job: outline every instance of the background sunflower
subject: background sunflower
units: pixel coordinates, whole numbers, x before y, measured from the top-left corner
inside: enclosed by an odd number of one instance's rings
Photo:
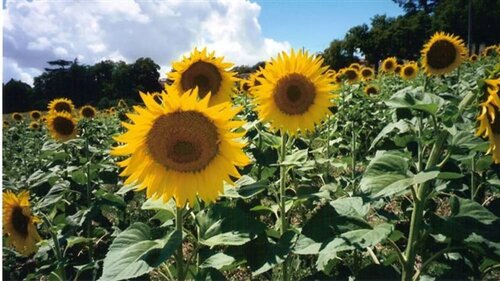
[[[422,62],[425,73],[429,75],[443,75],[451,72],[460,65],[465,58],[467,52],[463,42],[459,37],[441,32],[436,32],[431,38],[423,47],[422,52]]]
[[[266,66],[262,71],[264,78],[260,80],[263,85],[256,86],[254,94],[257,107],[256,109],[261,120],[270,123],[272,129],[277,130],[281,130],[292,135],[314,130],[314,126],[322,120],[329,112],[329,107],[334,104],[330,101],[334,96],[330,93],[335,87],[330,84],[334,81],[325,74],[328,67],[322,67],[323,59],[319,57],[314,57],[310,55],[302,50],[296,52],[292,49],[290,54],[283,52],[273,59]]]
[[[86,106],[81,107],[79,112],[80,114],[80,116],[82,116],[86,118],[93,118],[96,116],[97,112],[97,111],[93,106],[89,105],[84,105]]]
[[[54,112],[66,112],[72,114],[75,109],[73,102],[69,99],[65,98],[58,98],[53,100],[49,103],[48,108],[49,113]]]
[[[173,80],[172,86],[176,89],[178,93],[183,93],[198,86],[199,98],[204,98],[210,91],[211,95],[210,105],[230,101],[234,85],[237,80],[235,72],[227,71],[234,65],[232,63],[224,62],[222,57],[216,57],[214,52],[208,54],[206,48],[200,51],[195,48],[188,58],[184,57],[181,61],[173,63],[173,71],[168,74],[169,79]]]
[[[77,133],[77,129],[76,122],[72,116],[72,115],[67,112],[63,111],[64,112],[53,112],[47,116],[47,122],[46,120],[47,127],[51,136],[56,140],[64,142],[75,137]]]

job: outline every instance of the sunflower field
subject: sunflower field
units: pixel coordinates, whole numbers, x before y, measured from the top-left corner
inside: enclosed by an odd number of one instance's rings
[[[140,93],[142,104],[129,104],[121,99],[115,107],[100,111],[89,105],[77,108],[66,97],[51,101],[46,112],[16,113],[3,117],[3,280],[370,280],[498,280],[500,276],[500,46],[490,46],[479,54],[469,54],[460,38],[439,31],[427,41],[417,62],[390,56],[375,66],[356,62],[344,69],[328,69],[322,58],[299,49],[280,53],[248,77],[240,77],[230,70],[234,66],[213,52],[196,49],[172,65],[171,82],[161,93]]]

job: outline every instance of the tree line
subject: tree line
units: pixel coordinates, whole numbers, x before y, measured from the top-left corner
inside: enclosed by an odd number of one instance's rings
[[[110,60],[102,61],[93,65],[80,64],[76,58],[74,61],[58,60],[48,62],[49,67],[45,68],[42,74],[34,78],[33,87],[23,82],[12,79],[3,85],[3,113],[31,111],[35,109],[44,110],[52,99],[63,97],[69,98],[78,106],[89,104],[103,109],[115,104],[117,99],[139,100],[139,91],[146,91],[150,92],[161,91],[162,87],[159,82],[159,65],[149,58],[139,58],[134,63],[128,64],[122,61],[115,62]]]
[[[419,58],[422,45],[435,31],[442,31],[452,33],[459,36],[467,43],[469,32],[469,15],[470,17],[470,50],[477,53],[481,45],[490,45],[500,42],[500,20],[500,0],[392,0],[405,10],[405,15],[394,17],[388,17],[384,15],[377,15],[372,18],[370,26],[366,24],[355,26],[348,30],[343,39],[334,39],[322,53],[327,64],[336,69],[342,68],[360,60],[362,56],[369,64],[375,64],[387,57],[394,56],[401,58],[415,60]]]

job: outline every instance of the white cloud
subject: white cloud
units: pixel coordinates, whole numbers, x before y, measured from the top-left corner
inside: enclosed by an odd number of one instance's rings
[[[4,58],[3,63],[3,81],[8,82],[12,78],[17,80],[21,80],[26,83],[33,84],[34,77],[41,74],[41,71],[35,68],[22,68],[14,61],[8,58]]]
[[[243,0],[193,1],[152,1],[124,0],[122,1],[77,1],[68,3],[64,1],[8,1],[4,16],[4,59],[11,62],[11,71],[5,71],[4,81],[10,79],[9,74],[18,79],[28,78],[27,73],[34,73],[25,69],[43,69],[47,61],[61,58],[71,60],[78,58],[81,63],[92,64],[104,59],[122,60],[132,62],[141,57],[150,57],[161,66],[162,77],[173,62],[196,47],[206,47],[236,64],[246,64],[250,65],[273,56],[278,52],[290,48],[289,42],[279,42],[263,36],[258,20],[261,8],[258,4]]]

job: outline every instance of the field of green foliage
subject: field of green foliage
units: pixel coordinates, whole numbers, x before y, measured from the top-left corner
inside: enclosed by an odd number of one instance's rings
[[[240,82],[227,73],[217,76],[221,92],[228,80],[232,103],[212,104],[215,95],[187,93],[181,98],[170,90],[160,95],[143,95],[144,104],[132,105],[122,101],[112,109],[87,115],[71,107],[62,114],[55,106],[37,118],[3,116],[3,280],[354,280],[452,280],[498,280],[500,273],[500,136],[499,108],[500,64],[497,51],[465,59],[447,73],[435,75],[427,74],[429,61],[405,62],[397,72],[391,67],[362,76],[363,66],[357,64],[342,70],[326,70],[319,60],[307,59],[308,54],[300,52],[270,62],[259,72]],[[279,79],[299,79],[293,73],[281,76],[289,67],[312,79],[281,97],[267,98],[269,87],[282,85]],[[172,117],[178,126],[148,120],[155,114],[174,116],[176,112],[191,112],[187,119]],[[172,158],[157,156],[153,152],[170,151],[170,141],[176,133],[181,137],[172,146]],[[185,166],[195,155],[218,164]],[[193,82],[201,91],[212,84],[204,81],[208,76]],[[317,111],[311,112],[296,105],[297,100],[306,103]],[[198,123],[211,117],[215,119],[207,129]],[[164,132],[161,140],[143,128]],[[294,118],[282,118],[275,113],[282,109]],[[404,72],[409,63],[415,73],[405,77]],[[170,170],[159,170],[156,163],[166,163]],[[211,126],[217,126],[216,140],[212,140]],[[321,104],[318,99],[325,98],[332,104]],[[319,75],[311,74],[316,62]],[[197,110],[203,111],[206,117],[198,117]],[[212,61],[215,66],[223,65],[221,61]],[[139,150],[149,148],[148,154]]]

